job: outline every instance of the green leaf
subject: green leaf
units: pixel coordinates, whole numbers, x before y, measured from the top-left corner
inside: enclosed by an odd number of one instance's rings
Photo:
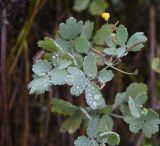
[[[149,109],[145,118],[146,121],[143,126],[143,131],[145,136],[149,138],[151,137],[151,135],[159,131],[159,127],[160,121],[159,116],[154,110],[150,109]]]
[[[138,95],[137,95],[134,100],[134,103],[139,106],[143,105],[146,101],[147,101],[148,97],[146,93],[142,93]]]
[[[77,63],[74,56],[71,54],[67,52],[66,53],[62,53],[61,56],[61,58],[65,60],[65,59],[72,62],[72,65],[77,66]]]
[[[120,107],[120,111],[122,112],[123,116],[131,116],[131,115],[128,105],[122,104]]]
[[[78,12],[80,12],[84,10],[88,7],[90,0],[74,0],[74,5],[73,9]]]
[[[28,93],[33,94],[33,93],[40,94],[45,93],[46,90],[47,92],[50,86],[51,86],[50,79],[49,77],[39,77],[35,79],[30,82],[28,86],[28,89],[30,89],[30,92]]]
[[[122,25],[118,25],[120,26],[116,28],[116,37],[118,45],[121,45],[119,46],[124,47],[126,42],[127,42],[128,36],[127,28]]]
[[[87,79],[84,74],[81,70],[75,67],[69,67],[68,70],[69,75],[66,76],[66,82],[68,85],[72,85],[71,89],[70,90],[71,94],[77,96],[78,96],[83,93],[83,92],[85,89],[88,82]]]
[[[126,50],[126,48],[124,47],[120,47],[116,49],[116,54],[118,58],[122,57],[127,55]]]
[[[69,132],[71,134],[76,132],[76,131],[80,126],[82,122],[83,118],[83,113],[80,111],[78,110],[76,111],[68,118],[63,122],[61,128],[61,132]]]
[[[65,40],[69,40],[73,39],[79,35],[83,27],[83,23],[82,21],[78,21],[78,23],[74,17],[71,17],[67,19],[66,22],[67,23],[61,23],[59,27],[59,32],[62,38],[67,39]]]
[[[117,49],[115,48],[107,48],[102,51],[107,55],[114,56],[118,55],[117,54]]]
[[[63,51],[61,47],[51,38],[47,37],[45,37],[44,40],[38,41],[37,45],[38,43],[38,47],[40,47],[50,52],[54,52]]]
[[[66,70],[64,69],[53,69],[50,73],[51,79],[51,83],[54,85],[64,85],[65,83],[65,78],[68,74]]]
[[[85,96],[87,104],[93,109],[95,110],[99,108],[101,108],[105,106],[105,102],[103,97],[99,90],[92,85],[90,84],[89,83],[86,87],[85,92]]]
[[[134,133],[138,133],[140,130],[141,128],[142,130],[143,122],[140,118],[136,118],[128,116],[124,118],[124,121],[129,124],[129,130]]]
[[[69,102],[63,101],[65,100],[57,99],[53,98],[51,102],[51,111],[58,114],[65,115],[73,115],[73,113],[75,113],[79,108],[74,105],[73,105]]]
[[[59,60],[56,67],[58,69],[64,69],[68,67],[72,64],[71,60],[63,59],[59,59]]]
[[[80,68],[84,67],[83,66],[83,59],[82,55],[78,54],[75,54],[74,56],[77,63],[77,67]]]
[[[111,117],[107,115],[104,115],[99,121],[97,129],[99,130],[106,131],[112,131],[113,125],[113,121]]]
[[[93,42],[98,45],[104,45],[104,44],[106,40],[106,38],[109,34],[110,36],[110,34],[113,30],[113,25],[111,24],[105,24],[98,30],[93,38]]]
[[[36,75],[41,76],[45,76],[47,72],[49,72],[52,68],[51,62],[47,62],[49,61],[38,59],[40,60],[37,60],[35,64],[33,66],[32,70]]]
[[[99,118],[95,117],[93,118],[88,122],[87,135],[91,138],[95,138],[96,134],[97,126],[99,122]]]
[[[160,73],[160,58],[156,57],[158,58],[154,58],[152,61],[152,64],[151,65],[152,69],[158,73]]]
[[[143,93],[146,93],[147,91],[147,86],[145,84],[141,83],[133,83],[129,85],[129,86],[126,90],[127,95],[132,97],[133,98],[134,98],[139,95]]]
[[[109,48],[114,48],[115,49],[117,45],[117,42],[115,40],[114,42],[115,34],[110,32],[108,36],[107,34],[106,41],[106,43]]]
[[[105,9],[109,8],[108,7],[108,3],[104,0],[92,0],[92,1],[89,7],[89,12],[93,15],[98,15],[105,11]]]
[[[56,42],[65,52],[68,51],[69,51],[70,46],[69,42],[64,39],[60,38],[59,37],[56,41]]]
[[[113,108],[115,108],[119,106],[124,102],[126,101],[127,97],[125,92],[121,93],[118,93],[115,98],[115,103],[113,104]]]
[[[82,37],[84,37],[89,40],[92,36],[93,31],[94,27],[94,23],[90,21],[86,21],[83,27],[81,34]]]
[[[88,52],[90,48],[90,44],[86,38],[84,37],[79,37],[74,40],[74,44],[75,50],[79,53],[88,53]]]
[[[114,146],[119,144],[120,142],[120,138],[118,134],[114,132],[102,132],[104,133],[99,133],[98,137],[97,138],[99,142],[103,144],[106,143],[109,145]]]
[[[108,132],[107,139],[107,143],[112,146],[119,145],[120,141],[120,138],[118,134],[114,132]]]
[[[112,70],[103,70],[99,72],[98,75],[98,79],[101,83],[105,83],[109,81],[111,81],[114,76],[114,74]]]
[[[86,75],[91,78],[95,78],[97,73],[96,58],[94,54],[90,52],[87,56],[85,56],[83,64],[83,69]]]
[[[131,111],[131,115],[136,118],[140,118],[140,113],[138,108],[135,104],[133,99],[130,97],[129,98],[128,102],[130,113]]]
[[[159,131],[159,127],[160,121],[158,113],[157,113],[153,110],[152,109],[148,109],[147,112],[147,114],[142,116],[143,117],[137,118],[136,118],[129,116],[125,117],[124,120],[126,122],[129,124],[129,128],[131,132],[136,133],[138,133],[141,128],[145,136],[150,138],[152,134],[153,134]]]
[[[134,33],[130,38],[127,43],[127,48],[131,49],[128,51],[141,51],[139,50],[145,46],[143,45],[147,40],[147,39],[143,32],[136,32],[138,33]]]
[[[99,146],[99,144],[94,140],[92,139],[91,141],[88,137],[84,136],[79,136],[75,141],[75,143],[74,141],[75,146]]]

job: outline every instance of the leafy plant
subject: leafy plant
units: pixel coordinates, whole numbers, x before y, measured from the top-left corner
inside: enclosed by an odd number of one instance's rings
[[[42,40],[38,42],[38,46],[44,49],[46,52],[45,56],[41,59],[37,60],[33,66],[34,78],[29,85],[30,93],[41,94],[48,90],[48,89],[54,85],[64,85],[66,84],[70,86],[70,93],[75,96],[78,96],[84,94],[86,101],[86,106],[84,107],[76,106],[66,101],[56,99],[52,98],[52,112],[69,117],[62,123],[61,131],[65,132],[74,133],[80,126],[83,123],[84,128],[86,128],[86,135],[78,137],[74,142],[76,146],[88,146],[92,145],[97,146],[106,144],[113,146],[120,144],[120,135],[113,130],[114,121],[113,121],[112,117],[120,118],[129,125],[129,130],[133,133],[138,133],[141,129],[145,136],[150,138],[152,134],[156,133],[159,129],[160,120],[158,114],[152,109],[145,108],[144,105],[148,98],[146,85],[141,83],[131,83],[125,92],[119,93],[115,96],[115,101],[113,105],[107,105],[101,91],[107,82],[111,81],[114,76],[114,72],[118,71],[122,73],[133,75],[137,74],[137,71],[130,73],[124,71],[117,68],[115,66],[121,62],[121,58],[132,52],[136,52],[141,50],[147,40],[146,36],[142,32],[138,32],[129,37],[126,26],[114,24],[104,24],[100,29],[93,33],[94,26],[93,22],[89,21],[84,22],[82,21],[78,21],[73,17],[66,19],[66,23],[61,23],[59,29],[59,38],[56,40],[46,37]],[[118,108],[121,110],[122,115],[118,115],[114,114],[114,110]],[[89,1],[77,1],[77,3],[82,3],[83,8]]]

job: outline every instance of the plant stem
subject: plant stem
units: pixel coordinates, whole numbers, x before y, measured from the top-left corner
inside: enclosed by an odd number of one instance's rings
[[[111,115],[113,117],[120,118],[121,119],[125,118],[123,116],[111,113],[108,114]]]
[[[117,68],[113,66],[109,66],[112,68],[122,73],[129,75],[137,75],[138,71],[136,69],[134,72],[130,73],[131,72],[126,72]]]

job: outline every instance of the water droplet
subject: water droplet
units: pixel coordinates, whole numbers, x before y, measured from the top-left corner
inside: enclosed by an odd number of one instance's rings
[[[55,59],[57,57],[53,56],[52,55],[52,59]]]
[[[93,107],[94,106],[97,106],[97,103],[96,102],[92,102]]]
[[[95,97],[94,98],[95,100],[99,100],[101,98],[101,94],[97,94],[93,96]]]

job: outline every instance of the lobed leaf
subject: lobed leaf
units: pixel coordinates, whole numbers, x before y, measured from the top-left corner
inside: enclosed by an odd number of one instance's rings
[[[74,17],[71,17],[67,19],[66,22],[67,23],[61,23],[59,27],[59,32],[61,37],[67,40],[69,40],[73,39],[79,35],[80,34],[83,27],[83,23],[82,21],[78,21],[78,23]]]
[[[38,59],[34,65],[33,64],[32,70],[36,75],[41,76],[45,76],[47,72],[49,72],[52,68],[51,62],[47,62],[49,61],[39,59],[39,61]]]
[[[55,113],[57,113],[63,115],[73,115],[73,113],[75,113],[79,108],[78,107],[74,105],[69,102],[63,101],[65,100],[57,99],[53,98],[51,101],[51,111]]]
[[[96,77],[97,73],[96,56],[95,58],[95,56],[91,51],[90,54],[89,52],[87,56],[85,56],[83,64],[83,69],[85,73],[88,77],[92,78],[92,79]]]

